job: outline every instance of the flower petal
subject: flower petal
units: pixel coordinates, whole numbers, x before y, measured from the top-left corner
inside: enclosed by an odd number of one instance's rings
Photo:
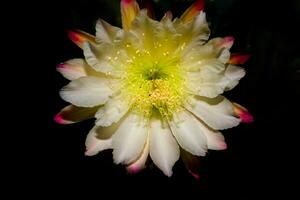
[[[111,96],[113,92],[109,86],[108,87],[108,82],[106,79],[89,76],[90,77],[82,77],[78,79],[72,81],[61,90],[60,93],[61,98],[70,103],[77,106],[84,107],[91,107],[103,104],[109,99],[109,96]]]
[[[71,105],[69,105],[62,109],[54,118],[55,122],[59,123],[60,124],[70,124],[82,121],[88,119],[93,118],[98,108],[99,107],[86,108],[78,107]]]
[[[186,110],[187,109],[195,115],[202,120],[209,126],[216,130],[220,130],[224,129],[231,128],[238,125],[240,122],[240,120],[234,116],[233,104],[225,98],[221,96],[220,96],[212,100],[204,97],[195,96],[190,98],[188,104],[185,105]]]
[[[177,33],[181,36],[178,42],[184,46],[179,47],[182,49],[186,52],[188,52],[196,46],[200,46],[204,44],[208,39],[210,34],[210,30],[208,26],[208,24],[206,20],[206,15],[205,13],[201,11],[200,14],[193,18],[191,22],[187,24],[181,23],[180,19],[179,22],[174,24],[176,28]]]
[[[217,132],[219,131],[214,131],[207,129],[209,131],[205,131],[206,137],[207,137],[207,141],[208,149],[215,150],[223,150],[227,148],[227,144],[225,143],[225,139],[221,132]]]
[[[241,119],[243,123],[249,123],[253,122],[254,118],[253,120],[253,117],[248,110],[244,107],[236,103],[233,103],[234,107],[234,111],[236,115],[237,116],[241,118],[239,119]]]
[[[115,70],[115,69],[112,65],[107,59],[109,59],[110,58],[105,56],[103,52],[101,52],[97,49],[101,49],[108,48],[108,46],[102,45],[104,47],[97,47],[87,42],[84,42],[83,45],[83,51],[85,58],[87,62],[94,70],[110,75],[116,75]]]
[[[181,150],[181,158],[185,166],[188,170],[188,171],[197,181],[200,177],[200,172],[199,174],[200,164],[200,158],[191,154],[188,152],[182,149]]]
[[[181,112],[175,115],[175,113],[173,119],[169,120],[169,124],[173,134],[178,142],[182,148],[191,153],[194,155],[200,156],[204,156],[206,154],[207,148],[207,143],[205,134],[203,132],[202,124],[191,114],[187,111],[181,111]]]
[[[126,164],[130,164],[138,158],[142,151],[144,147],[148,133],[147,121],[140,116],[133,113],[130,113],[124,120],[113,136],[113,157],[116,164],[122,163]]]
[[[134,20],[139,11],[140,10],[138,5],[136,1],[134,0],[121,0],[121,9],[122,25],[124,30],[129,30],[131,26],[132,21]]]
[[[139,172],[143,169],[145,168],[145,164],[147,160],[149,153],[149,135],[146,140],[146,143],[142,152],[138,159],[128,166],[127,169],[129,173],[134,174]]]
[[[113,123],[117,122],[126,114],[129,109],[129,105],[123,100],[115,98],[110,100],[105,104],[105,105],[98,110],[95,116],[97,118],[96,125],[105,127],[109,126]]]
[[[71,40],[79,47],[82,48],[84,42],[87,41],[93,43],[95,42],[95,36],[92,35],[83,31],[79,30],[70,30],[69,32],[68,30],[68,35]]]
[[[237,65],[246,63],[250,58],[250,55],[248,54],[234,54],[233,56],[232,54],[228,63],[230,64]]]
[[[74,80],[76,79],[87,75],[87,73],[85,69],[87,66],[85,65],[87,65],[84,59],[72,59],[58,65],[57,67],[57,71],[61,73],[66,79],[70,80]]]
[[[189,22],[196,16],[204,9],[205,1],[203,0],[197,0],[194,4],[189,7],[182,15],[180,18],[184,23],[188,23]]]
[[[230,90],[232,89],[239,83],[240,79],[244,77],[246,73],[244,69],[240,67],[232,65],[228,65],[225,71],[224,78],[225,78],[227,83],[226,86],[225,90]]]
[[[123,30],[117,27],[113,26],[101,19],[99,19],[96,24],[96,42],[101,43],[112,43],[115,37],[119,34],[121,34],[122,31]]]
[[[112,136],[115,132],[119,124],[114,124],[113,126],[107,127],[102,127],[94,126],[87,136],[85,144],[86,146],[86,150],[85,155],[87,156],[91,156],[95,155],[101,151],[112,148]]]
[[[179,149],[179,147],[175,139],[172,134],[171,130],[169,128],[167,123],[163,124],[162,119],[161,120],[159,116],[156,116],[151,119],[150,126],[150,155],[155,165],[159,167],[163,172],[166,175],[170,177],[172,174],[172,168],[175,163],[179,158],[180,154]]]

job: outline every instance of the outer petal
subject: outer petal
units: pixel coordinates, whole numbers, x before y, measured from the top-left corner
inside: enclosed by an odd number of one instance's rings
[[[108,127],[99,127],[95,126],[89,133],[86,139],[85,146],[86,144],[86,150],[85,155],[87,156],[91,156],[95,155],[101,151],[107,149],[111,149],[112,147],[112,138],[111,138],[115,131],[118,126],[118,124],[115,124],[115,125]]]
[[[96,27],[96,41],[100,43],[104,42],[105,43],[112,43],[114,39],[117,35],[122,33],[122,29],[121,29],[117,27],[113,26],[101,19],[100,18],[97,22]]]
[[[82,48],[84,42],[87,41],[91,43],[94,43],[95,41],[95,36],[92,35],[83,31],[79,30],[70,30],[69,32],[68,30],[68,35],[71,40],[79,47]]]
[[[145,164],[146,163],[149,153],[149,137],[148,135],[145,146],[141,154],[138,159],[131,164],[127,167],[128,172],[134,174],[140,172],[143,168],[144,170]]]
[[[87,65],[84,59],[72,59],[62,63],[57,66],[57,71],[61,73],[66,79],[70,80],[74,80],[76,79],[87,75],[86,69]]]
[[[70,105],[64,108],[56,115],[54,119],[57,123],[62,124],[70,124],[78,122],[91,118],[93,118],[98,108],[99,107],[86,108],[78,107],[71,105]]]
[[[154,163],[162,170],[164,174],[170,177],[172,174],[172,168],[173,166],[180,156],[179,147],[175,139],[172,134],[171,130],[169,129],[168,124],[163,124],[162,120],[161,119],[157,117],[153,117],[151,120],[150,127],[151,128],[150,133],[150,155]]]
[[[147,121],[134,113],[130,113],[122,123],[113,136],[113,150],[114,148],[113,154],[114,162],[117,164],[122,163],[126,164],[130,164],[138,158],[142,151],[144,147],[148,133]]]
[[[217,150],[223,150],[227,148],[227,144],[225,143],[225,139],[221,132],[215,131],[213,131],[209,129],[206,129],[209,131],[205,131],[206,137],[207,137],[207,141],[208,149]]]
[[[230,128],[236,126],[240,123],[240,119],[239,119],[235,117],[234,116],[233,104],[225,98],[221,96],[220,96],[215,99],[216,100],[211,100],[207,98],[201,97],[192,97],[189,99],[189,103],[185,106],[188,110],[194,114],[199,118],[202,120],[209,126],[216,130],[220,130]]]
[[[207,142],[205,134],[204,135],[202,124],[191,114],[187,111],[182,111],[175,116],[175,114],[172,120],[169,120],[169,124],[173,134],[178,142],[182,148],[191,153],[194,155],[200,156],[204,156],[206,154],[207,146]]]
[[[98,110],[95,116],[97,118],[96,125],[101,126],[105,126],[105,127],[109,126],[113,123],[117,122],[126,114],[129,109],[129,105],[125,102],[120,99],[115,98],[108,101],[103,107]]]
[[[240,117],[240,119],[241,119],[243,123],[249,123],[253,122],[253,117],[248,110],[244,107],[236,103],[232,103],[234,104],[234,111],[236,116]]]
[[[139,7],[136,1],[134,0],[121,0],[121,7],[122,25],[124,30],[129,30],[131,26],[132,21],[134,20],[139,11]]]
[[[230,64],[237,65],[246,63],[250,58],[250,55],[246,54],[234,54],[233,56],[232,54],[228,63]]]
[[[197,180],[200,178],[200,171],[199,173],[200,165],[200,158],[191,154],[188,152],[182,149],[181,150],[181,158],[185,166],[188,170],[191,175]]]
[[[184,23],[187,23],[191,21],[194,17],[200,13],[200,11],[204,9],[205,0],[204,2],[204,0],[198,0],[184,12],[180,18]]]
[[[224,78],[226,79],[227,83],[225,90],[230,90],[234,88],[239,82],[240,79],[245,76],[246,73],[244,69],[243,68],[232,65],[228,65],[228,67],[227,67],[224,75],[226,76]]]
[[[91,77],[82,77],[78,79],[74,80],[64,87],[61,89],[60,94],[61,98],[70,103],[77,106],[84,107],[91,107],[103,104],[107,101],[112,94],[113,92],[109,86],[108,87],[108,83],[107,79],[100,78],[89,76]]]

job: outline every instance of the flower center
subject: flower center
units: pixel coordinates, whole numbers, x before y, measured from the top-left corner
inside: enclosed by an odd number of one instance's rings
[[[183,86],[183,80],[181,76],[180,69],[177,63],[172,59],[161,61],[156,60],[148,57],[143,58],[139,59],[127,66],[127,75],[124,81],[124,89],[126,90],[127,98],[130,103],[134,108],[147,117],[150,117],[154,109],[156,109],[163,115],[170,118],[173,112],[180,108],[185,96]]]

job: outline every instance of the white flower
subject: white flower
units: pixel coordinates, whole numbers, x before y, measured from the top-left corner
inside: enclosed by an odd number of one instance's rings
[[[240,116],[251,116],[243,107],[232,103],[220,94],[234,88],[245,74],[243,69],[233,64],[243,64],[248,59],[243,55],[230,56],[229,50],[233,44],[233,37],[215,38],[208,41],[210,31],[203,11],[203,1],[199,0],[193,5],[179,18],[172,20],[172,16],[169,11],[159,22],[147,17],[147,10],[140,10],[135,0],[121,0],[121,6],[123,29],[115,27],[100,19],[96,26],[96,37],[81,31],[71,31],[69,36],[79,47],[83,49],[84,59],[73,59],[59,65],[57,70],[66,78],[72,81],[62,89],[60,94],[63,99],[71,104],[62,110],[55,118],[58,123],[67,124],[81,121],[90,118],[96,117],[95,125],[87,136],[86,143],[86,156],[94,155],[105,149],[113,149],[113,157],[116,164],[121,163],[127,165],[130,172],[136,172],[143,168],[149,155],[156,166],[162,170],[165,175],[171,176],[173,166],[180,156],[180,151],[196,156],[205,156],[208,149],[219,150],[226,149],[226,145],[223,135],[218,131],[236,126],[241,122]]]

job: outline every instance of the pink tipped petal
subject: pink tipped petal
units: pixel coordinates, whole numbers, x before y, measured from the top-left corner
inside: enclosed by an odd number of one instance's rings
[[[224,37],[223,40],[222,46],[225,48],[229,48],[227,49],[231,48],[234,42],[234,37],[230,36],[226,36],[228,37]]]
[[[122,25],[124,30],[129,30],[131,26],[132,21],[134,20],[139,11],[140,10],[138,5],[136,1],[134,0],[121,0],[121,9]]]
[[[151,0],[145,0],[142,6],[145,8],[146,8],[148,17],[153,18],[151,19],[155,19],[155,15],[153,7],[152,2]]]
[[[56,123],[65,125],[66,124],[70,124],[82,121],[88,119],[92,118],[96,112],[98,108],[99,107],[85,108],[78,107],[71,105],[69,105],[62,109],[54,118],[54,120]]]
[[[230,60],[229,59],[228,63],[231,64],[237,65],[246,63],[250,58],[250,55],[248,54],[233,54],[235,55],[231,55]]]
[[[76,79],[87,75],[87,66],[86,62],[82,59],[72,59],[65,62],[66,63],[61,63],[57,65],[57,71],[61,73],[66,79],[70,80],[74,80]]]
[[[237,116],[239,116],[239,117],[243,123],[250,123],[254,121],[253,116],[249,113],[247,109],[240,105],[236,103],[233,103],[234,107],[234,111]]]
[[[68,30],[68,35],[72,42],[73,41],[78,47],[82,48],[83,42],[88,41],[92,43],[96,42],[95,41],[95,36],[92,35],[83,31],[79,30],[70,30],[69,32]]]
[[[167,11],[164,16],[168,19],[172,20],[173,16],[172,12],[171,11]]]
[[[181,149],[181,157],[184,164],[190,174],[197,180],[199,180],[200,176],[199,170],[200,168],[200,158],[189,153],[188,152]]]
[[[127,171],[131,174],[135,174],[139,172],[145,168],[145,164],[147,160],[149,152],[149,138],[148,138],[145,145],[144,149],[142,153],[138,159],[127,167]]]
[[[200,175],[196,173],[194,173],[190,170],[187,171],[197,180],[199,180],[200,179]]]
[[[54,121],[59,124],[63,124],[62,125],[74,123],[75,122],[69,121],[64,119],[60,113],[59,113],[54,117]]]
[[[61,63],[57,65],[58,70],[60,68],[64,68],[65,67],[64,63]]]
[[[183,23],[187,23],[193,20],[193,18],[199,14],[204,8],[205,2],[204,0],[198,0],[184,12],[180,18],[181,19]]]

